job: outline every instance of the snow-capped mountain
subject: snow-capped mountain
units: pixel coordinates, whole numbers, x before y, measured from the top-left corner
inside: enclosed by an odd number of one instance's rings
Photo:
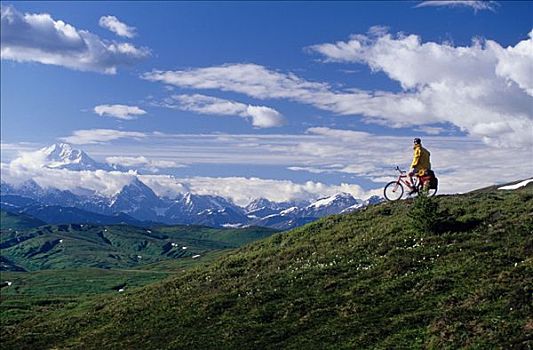
[[[332,196],[322,198],[306,206],[294,206],[281,210],[276,213],[254,219],[253,224],[260,226],[264,226],[282,229],[287,229],[302,225],[322,217],[334,214],[345,213],[355,211],[365,207],[369,202],[354,198],[351,194],[345,193],[339,193]]]
[[[322,198],[313,202],[274,202],[264,198],[258,198],[244,207],[240,207],[228,199],[219,196],[194,194],[189,192],[181,194],[174,198],[160,197],[134,173],[128,173],[129,180],[114,194],[104,194],[93,190],[81,188],[70,191],[54,188],[49,186],[44,188],[32,179],[16,184],[0,182],[1,205],[3,209],[17,212],[32,211],[41,215],[51,222],[63,220],[79,220],[83,213],[93,213],[93,219],[115,221],[123,215],[139,222],[157,222],[165,224],[193,224],[213,226],[237,226],[254,225],[285,229],[296,227],[328,215],[354,211],[382,200],[378,197],[373,197],[364,202],[347,193],[339,193],[329,197]],[[64,143],[59,143],[38,150],[43,167],[58,169],[67,169],[72,171],[117,170],[109,165],[97,162],[84,152]]]
[[[325,216],[339,213],[348,208],[354,206],[361,205],[362,201],[353,197],[351,194],[345,193],[339,193],[332,196],[319,199],[305,208],[303,209],[304,215],[302,216],[315,217],[323,217]]]
[[[162,199],[159,198],[150,188],[137,178],[133,178],[135,179],[129,184],[123,187],[121,191],[113,196],[110,201],[109,207],[113,213],[125,213],[139,220],[155,221],[157,218],[157,213],[155,209],[165,206]]]
[[[243,208],[237,206],[225,198],[217,196],[201,195],[193,194],[189,192],[175,199],[165,212],[165,216],[172,220],[176,220],[183,223],[194,224],[199,224],[218,223],[215,225],[220,226],[226,224],[244,224],[248,221],[244,213]]]
[[[363,201],[359,201],[355,204],[347,208],[343,209],[340,213],[343,214],[353,212],[361,209],[369,205],[373,205],[381,203],[383,200],[383,198],[375,195],[370,197],[367,200]]]
[[[46,167],[72,170],[76,171],[85,170],[110,170],[111,168],[106,164],[97,162],[90,157],[82,150],[72,148],[71,144],[61,143],[57,143],[48,147],[42,148],[41,151],[45,156]]]
[[[246,213],[249,213],[254,212],[259,210],[268,209],[273,210],[277,209],[276,203],[268,200],[269,199],[263,198],[258,198],[256,199],[255,199],[251,202],[244,208]]]
[[[306,207],[310,203],[306,201],[275,202],[270,201],[264,198],[259,198],[254,200],[244,208],[245,213],[250,220],[256,220],[270,216],[280,214],[284,211],[295,207],[298,208]]]

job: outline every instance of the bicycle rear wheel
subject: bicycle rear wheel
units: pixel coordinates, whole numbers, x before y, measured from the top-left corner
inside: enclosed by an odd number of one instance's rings
[[[384,189],[384,196],[387,200],[392,201],[396,201],[402,198],[404,191],[402,184],[396,181],[392,181],[387,184]]]

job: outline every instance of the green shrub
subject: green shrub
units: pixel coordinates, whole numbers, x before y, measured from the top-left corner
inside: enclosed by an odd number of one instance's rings
[[[424,195],[420,195],[415,199],[411,209],[408,214],[411,223],[411,227],[416,231],[420,233],[435,233],[439,220],[438,211],[438,204],[436,200],[432,198],[428,197]]]

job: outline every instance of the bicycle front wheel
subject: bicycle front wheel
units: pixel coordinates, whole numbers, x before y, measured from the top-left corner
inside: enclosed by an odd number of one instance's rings
[[[387,200],[391,201],[395,201],[400,200],[404,193],[404,189],[402,185],[402,184],[396,181],[392,181],[387,184],[384,189],[384,196]]]

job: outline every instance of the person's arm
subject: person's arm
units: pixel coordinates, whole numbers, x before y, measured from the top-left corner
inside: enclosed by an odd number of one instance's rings
[[[421,153],[421,151],[420,147],[416,147],[414,151],[414,155],[413,160],[410,167],[411,168],[413,169],[416,168],[419,162],[420,157]]]

